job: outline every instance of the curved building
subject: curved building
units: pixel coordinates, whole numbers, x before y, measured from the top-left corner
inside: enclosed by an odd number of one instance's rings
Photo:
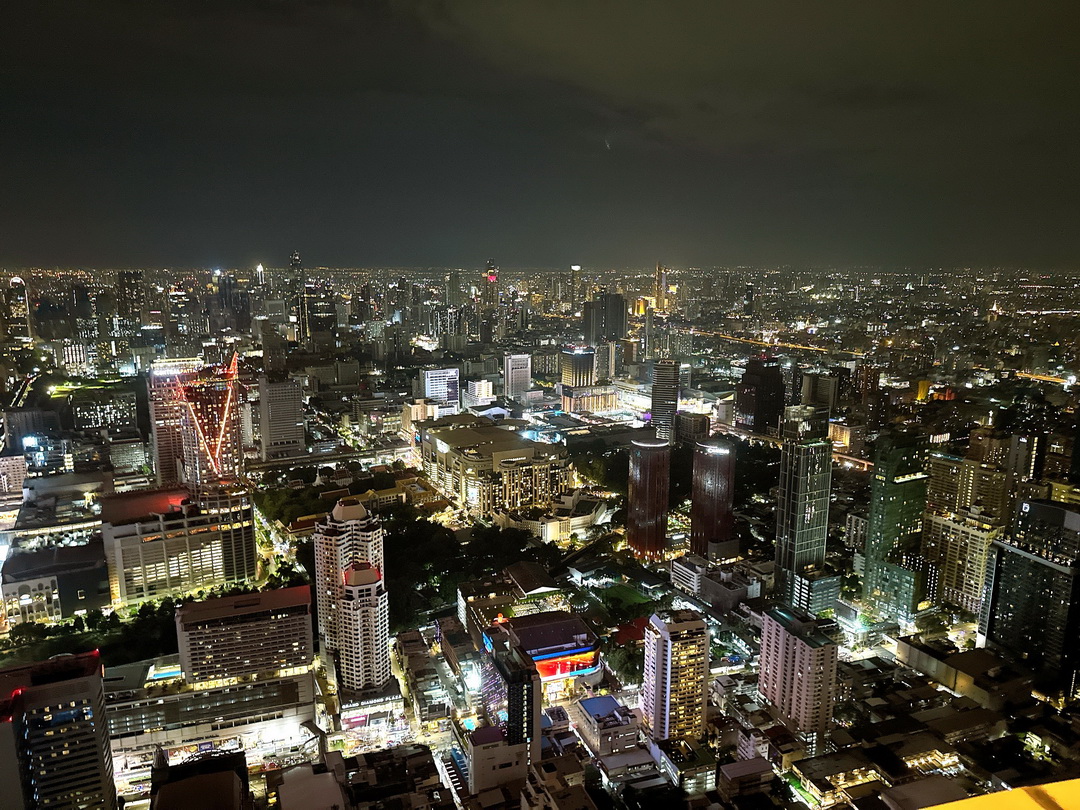
[[[637,557],[653,560],[661,560],[666,548],[666,539],[671,450],[668,442],[661,439],[636,439],[631,442],[630,457],[628,499],[627,537],[629,546]]]
[[[697,443],[694,453],[691,510],[691,552],[700,556],[711,559],[724,559],[738,552],[738,544],[734,532],[733,498],[735,451],[730,443],[722,439],[714,439]]]

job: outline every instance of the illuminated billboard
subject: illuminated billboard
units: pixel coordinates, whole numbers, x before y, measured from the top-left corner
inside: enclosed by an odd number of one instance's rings
[[[580,648],[567,652],[537,657],[533,659],[542,682],[589,674],[598,670],[600,665],[598,649]]]

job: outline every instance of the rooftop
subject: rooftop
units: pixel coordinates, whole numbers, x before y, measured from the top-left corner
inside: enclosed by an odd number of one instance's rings
[[[311,604],[310,586],[304,585],[296,587],[267,590],[255,593],[219,597],[183,604],[177,610],[177,616],[183,624],[191,624],[263,611]]]

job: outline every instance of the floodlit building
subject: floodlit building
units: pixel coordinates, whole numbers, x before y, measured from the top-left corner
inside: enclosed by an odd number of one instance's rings
[[[776,707],[784,721],[803,743],[811,755],[820,752],[832,715],[837,693],[837,675],[838,645],[820,631],[815,620],[807,614],[780,607],[763,614],[759,683],[761,694]]]
[[[642,691],[642,710],[652,736],[660,740],[674,738],[698,738],[704,733],[707,700],[709,659],[709,634],[705,622],[695,610],[678,610],[662,616],[654,613],[645,627],[645,658]]]
[[[314,654],[312,639],[310,587],[301,586],[185,603],[177,607],[175,616],[181,668],[186,680],[194,683],[239,677],[268,671],[301,670],[310,667]]]
[[[505,397],[509,399],[515,399],[525,394],[532,386],[532,356],[528,354],[508,354],[503,357],[503,392]]]
[[[654,363],[651,402],[651,424],[654,428],[657,439],[673,444],[675,440],[675,416],[678,406],[680,364],[673,360],[659,360]]]
[[[714,439],[696,444],[694,451],[692,492],[691,499],[691,534],[690,545],[692,553],[708,559],[724,559],[737,555],[739,549],[738,540],[734,532],[733,498],[734,494],[735,450],[732,444],[722,439]]]
[[[3,806],[13,808],[117,808],[117,802],[108,737],[100,657],[96,651],[33,664],[13,666],[0,670],[0,693],[6,696],[0,703],[0,775],[3,779]]]
[[[628,510],[626,537],[628,544],[637,557],[654,560],[660,560],[666,551],[671,449],[667,441],[660,439],[634,439],[631,444],[629,463]]]
[[[306,444],[302,389],[299,382],[292,380],[272,382],[267,377],[261,377],[258,384],[259,402],[259,427],[261,456],[263,461],[304,455]]]

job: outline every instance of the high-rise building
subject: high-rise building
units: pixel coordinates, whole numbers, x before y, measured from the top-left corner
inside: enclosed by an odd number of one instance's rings
[[[705,732],[710,646],[708,629],[700,614],[691,610],[677,610],[664,615],[653,614],[645,627],[644,652],[645,658],[642,688],[642,710],[653,738],[660,740],[675,738],[697,739]]]
[[[313,348],[325,348],[333,343],[337,322],[337,313],[332,291],[327,284],[307,279],[300,292],[299,307],[299,338],[301,342]]]
[[[28,289],[25,281],[21,277],[15,276],[10,279],[8,288],[5,292],[5,331],[7,336],[13,340],[24,343],[29,343],[33,341],[33,332],[31,308]]]
[[[1033,671],[1042,689],[1073,695],[1080,684],[1080,646],[1076,641],[1080,636],[1080,509],[1049,501],[1025,500],[1020,503],[1012,535],[995,540],[990,549],[979,630],[980,636],[988,646],[1004,651]]]
[[[777,521],[775,557],[778,599],[800,610],[817,613],[830,607],[838,589],[836,578],[823,576],[827,538],[832,469],[832,446],[828,439],[828,412],[814,407],[792,406],[784,410],[779,488],[776,511]]]
[[[423,396],[428,399],[441,405],[448,406],[456,410],[460,405],[460,369],[454,368],[429,369],[422,371]]]
[[[543,690],[536,664],[526,650],[506,635],[484,636],[493,646],[481,663],[481,694],[484,711],[490,724],[503,730],[507,745],[525,745],[528,753],[527,762],[539,762],[541,755],[541,709]]]
[[[747,284],[744,291],[742,307],[743,316],[749,318],[754,317],[754,288],[753,284]]]
[[[806,614],[781,607],[767,611],[762,618],[762,636],[759,677],[759,690],[764,697],[778,709],[786,725],[804,744],[811,755],[820,753],[832,716],[837,694],[838,645],[821,632],[813,618]]]
[[[1000,519],[976,505],[947,513],[928,512],[924,517],[922,531],[922,552],[934,576],[933,584],[937,597],[949,604],[955,605],[977,615],[980,611],[983,597],[987,561],[993,543],[1004,535],[1006,527]]]
[[[272,382],[265,376],[258,381],[259,405],[259,428],[261,448],[261,456],[264,461],[304,455],[306,443],[302,388],[296,380]]]
[[[121,335],[133,335],[139,331],[142,326],[143,313],[146,308],[146,288],[142,270],[123,270],[118,272],[117,285],[117,313]]]
[[[776,435],[785,404],[785,386],[780,362],[774,358],[764,356],[749,358],[744,374],[736,388],[735,426],[748,431],[771,435]]]
[[[222,481],[239,479],[242,471],[243,457],[239,394],[237,375],[237,356],[234,355],[230,364],[213,375],[202,375],[199,379],[180,383],[175,393],[180,405],[180,430],[183,449],[183,473],[185,482],[195,491],[215,486]]]
[[[865,548],[864,601],[885,618],[911,622],[926,596],[925,567],[917,561],[928,477],[924,469],[926,450],[924,442],[916,434],[893,434],[880,437],[875,448],[874,464]]]
[[[0,775],[3,780],[2,807],[43,810],[47,808],[113,810],[117,805],[102,679],[100,656],[95,652],[59,657],[43,662],[0,669],[0,692],[7,697],[0,702]]]
[[[532,386],[532,356],[528,354],[505,354],[503,360],[503,376],[504,396],[511,399],[515,399],[526,393]]]
[[[151,452],[158,487],[168,486],[181,480],[180,466],[183,460],[184,448],[181,426],[181,414],[184,408],[179,392],[183,384],[195,379],[196,373],[204,366],[201,358],[183,358],[154,362],[149,376],[148,394],[151,429]]]
[[[713,560],[727,559],[738,554],[738,540],[734,532],[733,495],[734,491],[735,451],[733,446],[725,440],[718,438],[698,443],[695,447],[691,504],[691,532],[690,545],[692,553]]]
[[[249,490],[235,485],[221,484],[197,493],[194,499],[187,489],[135,491],[102,498],[102,535],[108,570],[112,601],[128,604],[221,584],[249,581],[256,575],[254,518]]]
[[[480,285],[480,305],[483,310],[493,310],[498,307],[500,298],[499,277],[499,269],[493,259],[489,259],[481,276]]]
[[[830,412],[835,410],[839,402],[840,390],[840,378],[831,374],[813,373],[815,374],[803,374],[801,380],[801,393],[800,404],[827,408]]]
[[[595,358],[594,349],[579,348],[563,350],[560,355],[560,380],[562,384],[576,388],[596,385]]]
[[[313,659],[310,589],[307,585],[185,603],[177,607],[175,616],[181,668],[185,679],[191,683],[241,677],[264,672],[309,668]]]
[[[342,600],[337,606],[338,629],[337,662],[337,682],[341,688],[357,692],[381,691],[391,679],[388,597],[381,571],[365,562],[353,562],[343,571]]]
[[[331,513],[315,527],[313,538],[315,557],[315,587],[320,637],[325,650],[335,655],[340,667],[346,667],[343,684],[354,690],[383,688],[389,679],[388,625],[382,625],[386,594],[382,576],[384,570],[383,529],[380,521],[355,498],[346,498],[338,501]],[[355,632],[364,628],[371,630],[370,642],[360,646]],[[354,584],[348,584],[350,570]]]
[[[668,515],[671,447],[666,441],[659,439],[634,439],[630,447],[628,492],[627,543],[637,557],[653,560],[662,559],[666,550],[667,520]]]
[[[673,360],[659,360],[654,363],[651,402],[651,422],[657,438],[671,444],[675,442],[675,415],[678,408],[680,364]]]
[[[583,330],[586,344],[596,347],[604,343],[614,342],[625,337],[627,329],[627,315],[628,309],[625,297],[616,293],[604,293],[585,303],[583,315]]]
[[[667,296],[668,285],[667,276],[668,270],[657,262],[654,278],[654,291],[655,307],[657,311],[666,312],[668,303]]]

